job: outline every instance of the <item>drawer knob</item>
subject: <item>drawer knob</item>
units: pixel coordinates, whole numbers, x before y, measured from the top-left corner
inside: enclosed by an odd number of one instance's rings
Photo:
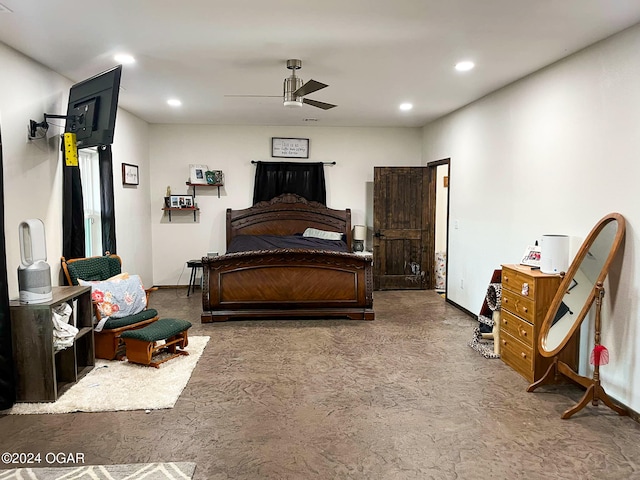
[[[523,330],[521,330],[521,332],[522,336],[526,337],[527,336],[527,332]]]
[[[509,324],[508,323],[507,319],[503,319],[503,324],[505,325]]]
[[[527,356],[526,353],[522,352],[521,355],[523,359],[526,359]]]
[[[502,342],[502,344],[506,346],[507,344],[506,340],[503,339]]]
[[[523,312],[527,313],[528,311],[527,307],[522,307]]]

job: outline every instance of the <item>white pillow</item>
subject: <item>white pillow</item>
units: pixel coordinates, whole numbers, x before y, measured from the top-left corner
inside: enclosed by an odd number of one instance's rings
[[[342,240],[342,233],[338,232],[327,231],[321,230],[314,228],[307,228],[302,235],[305,237],[311,237],[330,240]]]

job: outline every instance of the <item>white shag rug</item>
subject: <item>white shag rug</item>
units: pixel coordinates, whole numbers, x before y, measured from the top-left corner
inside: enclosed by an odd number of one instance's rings
[[[125,361],[109,361],[97,359],[94,369],[68,390],[56,402],[38,403],[17,403],[11,408],[0,412],[6,414],[31,414],[114,411],[127,410],[151,410],[173,408],[189,379],[209,340],[209,336],[189,337],[186,350],[190,355],[181,355],[162,364],[157,368],[139,365]]]

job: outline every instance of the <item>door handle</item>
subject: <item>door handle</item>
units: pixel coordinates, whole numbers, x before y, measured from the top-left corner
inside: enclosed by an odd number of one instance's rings
[[[379,230],[374,233],[374,237],[379,238],[383,237],[386,235],[382,234]]]

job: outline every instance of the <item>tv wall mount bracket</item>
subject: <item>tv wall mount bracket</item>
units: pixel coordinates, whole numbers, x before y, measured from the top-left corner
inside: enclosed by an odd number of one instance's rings
[[[64,115],[48,114],[44,113],[44,120],[41,122],[37,122],[33,120],[30,120],[29,125],[29,139],[36,139],[37,129],[42,128],[46,132],[50,126],[46,119],[62,119],[73,122],[75,127],[73,131],[85,129],[85,113],[81,113],[80,115]]]

